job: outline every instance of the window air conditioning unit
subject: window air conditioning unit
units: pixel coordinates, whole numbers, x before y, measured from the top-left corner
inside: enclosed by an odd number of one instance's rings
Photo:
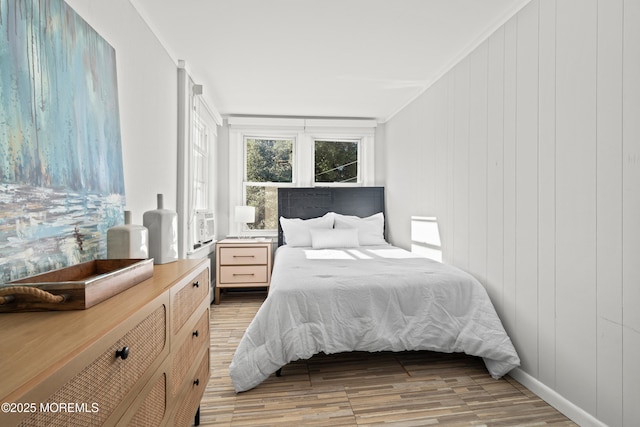
[[[197,242],[202,245],[211,242],[214,238],[214,216],[213,212],[207,211],[196,211],[196,234]]]

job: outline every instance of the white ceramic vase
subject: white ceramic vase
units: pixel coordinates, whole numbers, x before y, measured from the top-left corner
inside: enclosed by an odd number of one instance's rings
[[[154,264],[163,264],[176,261],[178,256],[177,225],[177,212],[163,208],[163,194],[157,194],[157,209],[145,212],[143,215],[143,224],[149,231],[149,257],[154,259]]]
[[[107,230],[107,259],[147,259],[149,256],[149,238],[147,228],[141,225],[137,225],[131,224],[131,211],[124,211],[124,225],[115,226]]]

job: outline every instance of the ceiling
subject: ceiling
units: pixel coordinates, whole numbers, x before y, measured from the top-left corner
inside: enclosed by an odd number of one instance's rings
[[[522,0],[130,0],[175,62],[183,59],[196,83],[202,84],[205,97],[221,115],[245,115],[369,118],[386,121],[409,103],[529,1]]]

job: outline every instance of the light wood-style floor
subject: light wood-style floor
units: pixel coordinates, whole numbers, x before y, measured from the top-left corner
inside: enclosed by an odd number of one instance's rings
[[[284,367],[280,378],[273,375],[255,389],[239,394],[235,393],[227,370],[237,344],[265,297],[265,293],[240,294],[230,292],[222,296],[221,305],[211,305],[211,376],[201,406],[201,426],[365,426],[374,425],[415,426],[572,426],[576,425],[509,376],[495,381],[488,374],[481,359],[464,355],[427,352],[377,353],[349,353],[334,355],[317,355],[308,360],[294,362]]]

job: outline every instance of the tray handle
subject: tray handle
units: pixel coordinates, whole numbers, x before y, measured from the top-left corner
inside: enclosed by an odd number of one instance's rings
[[[53,294],[35,287],[27,286],[9,286],[7,287],[0,288],[0,305],[11,303],[15,298],[14,294],[20,294],[29,295],[48,303],[60,303],[67,300],[68,296],[64,294],[58,295]]]

